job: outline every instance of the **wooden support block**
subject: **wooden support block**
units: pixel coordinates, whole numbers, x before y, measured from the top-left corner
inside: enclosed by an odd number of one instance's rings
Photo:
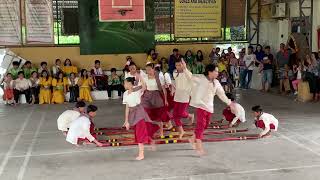
[[[298,86],[298,101],[303,102],[307,102],[312,100],[313,99],[313,95],[310,93],[310,89],[309,84],[310,83],[306,82],[301,81]]]

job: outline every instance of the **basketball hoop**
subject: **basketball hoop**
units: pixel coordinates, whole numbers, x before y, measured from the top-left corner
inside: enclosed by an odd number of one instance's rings
[[[119,14],[123,15],[121,16],[126,16],[126,13],[130,11],[134,11],[133,10],[125,9],[121,9],[117,11],[119,12]]]

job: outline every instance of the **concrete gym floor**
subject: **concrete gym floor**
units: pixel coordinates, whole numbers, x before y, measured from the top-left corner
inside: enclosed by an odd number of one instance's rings
[[[57,131],[56,120],[60,113],[73,106],[73,104],[32,106],[26,105],[21,105],[15,108],[0,104],[0,180],[18,179],[31,180],[68,180],[73,179],[77,180],[142,179],[203,180],[263,180],[302,180],[318,180],[320,175],[320,113],[319,109],[320,104],[295,102],[287,97],[269,94],[262,94],[256,91],[239,91],[237,97],[246,110],[248,122],[242,125],[251,128],[250,132],[257,132],[252,124],[253,118],[250,109],[252,105],[261,104],[266,112],[270,112],[280,119],[280,129],[271,138],[247,141],[241,141],[208,143],[204,144],[209,155],[199,158],[188,144],[180,144],[158,145],[158,152],[146,151],[145,160],[141,161],[134,160],[137,151],[136,146],[100,148],[94,146],[75,147],[65,141],[65,137]],[[97,127],[118,126],[123,125],[123,106],[119,100],[109,100],[94,103],[100,108],[95,121]],[[220,113],[224,105],[216,99],[216,116],[212,119],[217,119],[221,117]]]

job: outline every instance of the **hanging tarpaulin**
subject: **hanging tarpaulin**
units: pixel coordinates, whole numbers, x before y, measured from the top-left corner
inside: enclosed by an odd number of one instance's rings
[[[0,45],[20,45],[21,43],[21,36],[20,5],[20,0],[0,0]]]
[[[27,44],[53,44],[54,42],[53,27],[53,19],[52,0],[25,0],[25,4],[26,26],[26,40]]]

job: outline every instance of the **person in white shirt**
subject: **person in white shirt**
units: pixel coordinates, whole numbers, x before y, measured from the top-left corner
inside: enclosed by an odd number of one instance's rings
[[[32,86],[31,81],[27,79],[24,78],[24,72],[22,71],[21,70],[18,74],[18,78],[13,82],[14,92],[14,98],[16,103],[19,103],[19,98],[21,94],[24,94],[26,99],[27,104],[28,103],[31,103],[31,93],[30,89]]]
[[[244,78],[242,82],[243,82],[243,88],[247,89],[249,88],[252,77],[252,73],[254,69],[254,64],[256,60],[256,56],[257,55],[253,54],[253,46],[249,46],[247,55],[245,55],[243,59],[245,63],[245,67],[243,77]],[[248,75],[248,80],[246,80],[246,78]]]
[[[131,125],[135,132],[135,140],[138,144],[139,150],[138,157],[137,155],[136,160],[140,160],[144,159],[144,143],[151,143],[154,151],[155,149],[154,142],[152,138],[154,134],[159,129],[159,125],[153,124],[148,115],[141,104],[141,97],[146,87],[144,82],[142,78],[142,85],[134,88],[134,84],[135,80],[134,77],[129,77],[124,81],[124,85],[126,90],[123,96],[123,102],[126,106],[125,117],[125,121],[124,125],[128,131]]]
[[[61,61],[60,59],[56,59],[55,64],[52,68],[52,73],[53,77],[57,77],[55,76],[60,72],[62,72]]]
[[[259,134],[260,139],[261,138],[266,137],[270,137],[271,135],[271,131],[277,131],[279,122],[278,121],[273,115],[263,112],[262,108],[259,106],[255,106],[251,108],[253,112],[255,117],[255,124],[257,128],[260,128],[264,130]]]
[[[147,76],[142,70],[140,70],[138,71],[135,63],[131,61],[129,65],[129,72],[125,72],[125,79],[129,77],[134,77],[135,79],[134,87],[135,86],[141,86],[141,81],[139,77],[144,78]]]
[[[167,96],[167,92],[165,86],[164,78],[162,74],[160,73],[155,71],[154,66],[155,65],[151,63],[146,65],[146,69],[147,75],[143,80],[146,84],[146,90],[143,95],[142,98],[142,105],[145,109],[149,116],[152,121],[156,121],[159,122],[160,130],[160,136],[163,136],[163,123],[165,122],[167,123],[170,119],[167,118],[167,111],[165,107],[168,106]]]
[[[190,106],[195,107],[196,109],[196,127],[194,132],[194,136],[189,140],[200,156],[205,155],[205,152],[202,143],[203,135],[204,131],[208,126],[210,122],[212,113],[214,112],[214,99],[215,95],[219,95],[217,96],[232,109],[234,106],[230,99],[227,98],[223,89],[220,83],[217,79],[219,72],[218,68],[214,64],[210,64],[206,66],[204,75],[193,76],[192,84],[191,97]]]
[[[85,102],[81,101],[77,102],[74,109],[72,110],[67,110],[65,111],[58,117],[57,122],[58,129],[63,132],[64,135],[66,136],[71,123],[80,116],[80,115],[85,113],[85,106],[86,106]]]
[[[91,70],[91,74],[93,78],[94,82],[94,85],[96,89],[100,91],[103,90],[107,90],[108,86],[108,76],[104,74],[104,73],[101,67],[101,63],[100,60],[95,60],[95,64],[93,68]]]
[[[235,102],[235,100],[232,94],[230,93],[226,93],[226,95],[234,104],[234,106],[235,108],[231,110],[231,109],[228,105],[223,111],[223,116],[225,117],[222,119],[228,121],[229,125],[229,127],[238,126],[241,122],[245,122],[246,121],[245,112],[244,108],[239,104]]]
[[[193,114],[189,114],[188,112],[190,97],[192,85],[191,80],[192,82],[192,73],[187,69],[187,65],[183,59],[180,59],[175,62],[176,71],[175,69],[173,73],[173,77],[175,80],[175,89],[174,100],[173,115],[173,119],[177,127],[180,134],[179,137],[182,138],[185,133],[181,119],[183,118],[187,118],[189,119],[191,123],[189,124],[193,124],[194,116]]]
[[[90,127],[91,123],[90,119],[94,118],[96,115],[97,107],[93,105],[89,105],[87,108],[87,113],[86,115],[82,115],[73,121],[72,122],[70,125],[69,130],[67,134],[66,141],[77,146],[79,146],[78,144],[83,140],[91,142],[94,142],[97,146],[101,147],[105,145],[103,144],[96,140],[96,139],[90,132]]]

